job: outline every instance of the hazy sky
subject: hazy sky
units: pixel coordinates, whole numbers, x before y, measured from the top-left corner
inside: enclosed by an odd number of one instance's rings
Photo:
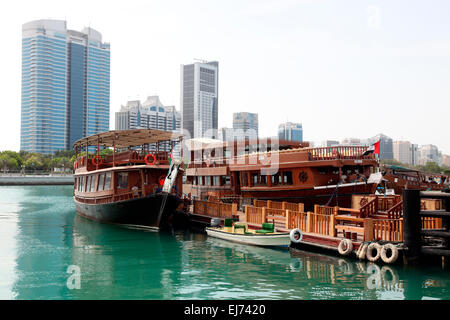
[[[278,124],[285,121],[303,122],[304,139],[309,141],[340,140],[349,137],[369,138],[381,132],[397,140],[407,140],[419,144],[435,144],[446,154],[450,154],[450,1],[437,1],[293,0],[151,1],[147,0],[109,1],[90,0],[64,1],[16,1],[2,7],[0,19],[2,45],[0,64],[0,83],[2,104],[0,120],[0,150],[20,148],[21,69],[21,25],[32,20],[52,18],[66,20],[69,29],[80,30],[87,25],[101,32],[104,40],[111,43],[111,110],[110,128],[114,130],[114,113],[128,100],[145,99],[147,95],[159,95],[163,104],[180,107],[180,64],[192,63],[194,58],[219,61],[219,126],[232,126],[232,113],[239,111],[258,112],[261,136],[276,135]]]

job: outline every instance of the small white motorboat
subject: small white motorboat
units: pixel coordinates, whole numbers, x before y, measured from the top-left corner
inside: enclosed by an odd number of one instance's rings
[[[262,230],[249,230],[246,223],[241,223],[237,222],[232,225],[234,226],[216,227],[206,227],[205,230],[209,236],[221,239],[235,242],[245,244],[266,247],[273,247],[288,248],[290,244],[290,232],[275,232],[272,224],[264,224]]]

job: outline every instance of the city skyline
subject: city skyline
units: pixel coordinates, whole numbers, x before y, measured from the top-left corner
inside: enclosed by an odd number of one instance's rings
[[[448,2],[438,2],[432,6],[411,2],[390,3],[386,1],[362,2],[350,8],[327,1],[316,3],[308,1],[247,1],[237,8],[227,4],[210,5],[201,1],[188,4],[135,1],[131,4],[110,4],[112,15],[101,15],[105,2],[93,3],[90,12],[65,4],[48,6],[22,1],[3,17],[2,29],[15,30],[4,34],[11,50],[2,53],[1,66],[5,71],[0,77],[0,84],[7,94],[4,100],[8,109],[8,117],[2,117],[0,124],[1,131],[0,150],[18,150],[20,137],[20,27],[25,22],[49,17],[67,20],[69,29],[81,30],[86,24],[101,31],[106,41],[114,44],[114,51],[111,60],[111,81],[110,128],[114,127],[114,114],[120,107],[120,103],[132,97],[143,98],[149,94],[162,95],[169,105],[175,105],[179,110],[179,64],[191,63],[196,58],[219,61],[221,68],[219,75],[219,127],[231,126],[230,114],[244,110],[260,114],[260,136],[275,136],[277,124],[288,121],[301,122],[305,132],[304,141],[340,140],[350,136],[368,137],[383,132],[394,140],[407,140],[420,145],[434,144],[445,154],[450,154],[450,147],[445,130],[436,118],[448,118],[450,101],[446,91],[449,84],[450,54],[449,31],[441,26],[449,17]],[[200,4],[208,16],[203,19],[195,10]],[[208,41],[194,38],[197,32],[203,32]],[[212,27],[208,29],[200,29],[205,18]],[[142,49],[130,51],[136,42]],[[144,50],[152,47],[158,42],[158,50]],[[421,23],[416,24],[415,16],[421,16]],[[187,12],[192,13],[188,20],[182,15]],[[232,26],[227,21],[230,17],[235,18]],[[21,11],[20,5],[26,5],[28,10]],[[173,21],[161,27],[161,22]],[[138,42],[139,38],[153,40]]]

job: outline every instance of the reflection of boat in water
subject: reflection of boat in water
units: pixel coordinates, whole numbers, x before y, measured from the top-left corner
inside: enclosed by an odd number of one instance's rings
[[[220,239],[212,237],[207,237],[207,243],[215,247],[218,247],[226,249],[230,249],[241,254],[244,254],[254,258],[274,264],[286,265],[287,266],[292,263],[292,259],[290,254],[285,250],[276,250],[268,248],[257,246],[248,246],[248,245],[235,242],[227,241]]]
[[[165,299],[171,297],[173,293],[172,282],[176,282],[177,273],[173,272],[173,265],[180,263],[181,255],[179,248],[179,242],[169,233],[144,232],[131,230],[111,225],[93,223],[75,214],[73,225],[73,244],[71,264],[79,267],[81,274],[81,289],[72,291],[77,299],[143,299],[147,298],[154,299]]]

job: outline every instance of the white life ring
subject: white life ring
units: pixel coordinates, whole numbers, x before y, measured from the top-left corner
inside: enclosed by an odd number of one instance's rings
[[[388,263],[388,264],[395,263],[397,259],[399,254],[398,249],[396,246],[390,243],[383,245],[381,251],[380,255],[383,262]],[[388,254],[389,250],[391,253],[389,257],[388,258]]]
[[[345,256],[350,254],[352,252],[353,248],[353,244],[351,240],[349,239],[342,239],[338,247],[338,251],[340,254]]]
[[[295,243],[298,243],[302,241],[303,235],[300,229],[296,228],[290,231],[290,240]]]
[[[362,243],[358,249],[357,253],[356,253],[358,258],[361,260],[363,260],[367,257],[366,256],[368,245],[368,243]]]
[[[377,243],[372,243],[368,245],[368,246],[366,254],[367,260],[372,261],[370,262],[375,262],[380,258],[381,252],[381,245]],[[376,255],[373,255],[373,251],[376,250]]]

